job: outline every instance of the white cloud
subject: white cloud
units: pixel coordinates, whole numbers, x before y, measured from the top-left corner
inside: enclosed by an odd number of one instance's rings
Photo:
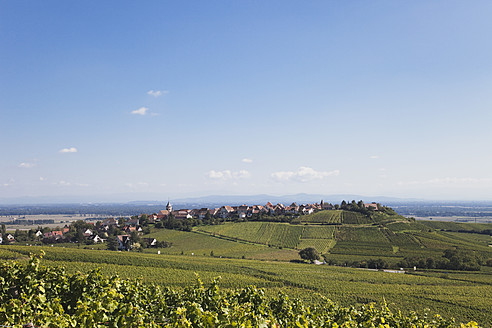
[[[21,168],[31,168],[36,166],[36,164],[35,163],[31,163],[23,162],[19,164],[18,167]]]
[[[281,181],[286,181],[292,178],[295,174],[295,173],[291,171],[286,171],[288,172],[275,172],[270,175],[276,180]]]
[[[56,185],[61,186],[69,186],[73,185],[69,182],[62,180],[58,182],[53,183]]]
[[[207,173],[207,176],[212,179],[224,179],[231,178],[232,176],[231,172],[229,170],[219,171],[212,170]]]
[[[241,170],[238,172],[234,172],[233,175],[234,178],[239,179],[249,178],[252,175],[246,170]]]
[[[252,163],[253,161],[253,160],[249,158],[246,158],[242,159],[242,162],[247,163]]]
[[[131,114],[140,115],[146,115],[149,109],[150,108],[144,107],[140,107],[139,109],[135,110],[132,111]]]
[[[372,155],[368,158],[373,159],[379,159],[379,156],[377,155]]]
[[[159,90],[153,91],[155,90],[150,90],[146,93],[149,95],[156,97],[158,97],[162,95],[168,94],[170,92],[167,90]]]
[[[308,167],[301,167],[296,171],[281,171],[272,173],[271,176],[273,179],[281,182],[292,181],[303,182],[307,182],[315,180],[319,180],[329,176],[337,176],[341,173],[339,170],[327,171],[317,171],[312,168]]]
[[[75,153],[79,151],[74,147],[69,147],[71,148],[64,148],[58,151],[61,153]]]
[[[207,173],[208,178],[216,180],[222,180],[239,179],[243,179],[248,178],[252,175],[246,170],[234,171],[227,170],[219,171],[212,170]]]
[[[46,181],[47,179],[48,178],[40,177],[39,176],[39,180],[42,181]]]

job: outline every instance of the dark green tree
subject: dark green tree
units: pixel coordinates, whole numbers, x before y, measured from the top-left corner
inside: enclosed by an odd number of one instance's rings
[[[312,247],[308,247],[299,251],[299,255],[302,259],[311,261],[312,262],[315,260],[319,260],[320,258],[319,254],[316,249]]]
[[[107,248],[108,250],[112,250],[114,251],[118,250],[119,243],[116,236],[109,236],[107,240]]]

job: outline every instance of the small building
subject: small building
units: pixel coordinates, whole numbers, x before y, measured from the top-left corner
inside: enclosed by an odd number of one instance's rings
[[[237,211],[239,218],[244,218],[248,216],[249,206],[245,205],[240,205],[242,206],[238,206]]]
[[[234,208],[230,206],[226,205],[220,208],[218,215],[222,218],[224,219],[230,217],[234,212]]]
[[[377,211],[379,210],[378,205],[377,203],[373,202],[372,203],[366,204],[364,204],[364,207],[367,209],[371,209]]]
[[[146,238],[143,240],[147,243],[148,247],[157,247],[157,239],[153,238]]]
[[[95,243],[102,243],[106,240],[102,238],[97,235],[93,235],[95,236],[92,236],[88,239],[90,239]]]
[[[132,243],[130,235],[119,235],[117,236],[118,244],[118,250],[130,250],[132,247]]]
[[[298,214],[299,210],[299,207],[294,201],[291,205],[285,208],[285,212],[288,213],[294,214]]]
[[[168,217],[171,212],[167,210],[161,210],[156,216],[156,221],[164,219]]]

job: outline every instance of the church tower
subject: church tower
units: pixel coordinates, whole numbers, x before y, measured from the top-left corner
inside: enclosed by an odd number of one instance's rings
[[[170,204],[169,199],[166,206],[166,210],[170,212],[171,212],[173,211],[171,203]]]

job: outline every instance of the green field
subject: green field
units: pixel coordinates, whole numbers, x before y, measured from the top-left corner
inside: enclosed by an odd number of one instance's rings
[[[227,237],[236,240],[251,242],[251,243],[267,245],[279,247],[296,248],[303,233],[304,227],[296,225],[266,222],[243,222],[241,223],[230,223],[221,225],[209,226],[200,226],[196,230],[206,232],[214,236],[218,236]]]
[[[217,257],[223,257],[265,259],[287,261],[299,258],[297,251],[290,249],[280,249],[277,247],[269,247],[263,244],[254,244],[247,242],[243,242],[230,238],[226,239],[219,236],[213,236],[207,233],[203,233],[199,231],[190,232],[162,229],[155,229],[152,233],[146,236],[155,238],[159,240],[164,240],[172,243],[172,247],[160,249],[161,254],[170,254],[179,255],[182,253],[186,255],[192,255],[209,256],[213,251],[213,255]],[[156,253],[157,251],[153,249],[149,249],[145,251]]]
[[[284,223],[256,222],[229,223],[213,226],[199,226],[194,230],[203,234],[203,238],[210,237],[221,241],[236,242],[242,245],[235,245],[226,250],[225,256],[240,257],[241,251],[246,258],[267,259],[273,251],[276,255],[273,259],[282,260],[295,259],[296,253],[288,253],[289,250],[297,250],[309,247],[313,247],[327,258],[334,260],[338,254],[338,259],[342,259],[342,264],[349,254],[352,261],[365,261],[379,257],[388,259],[388,263],[394,266],[405,257],[441,257],[444,250],[458,248],[475,252],[486,259],[492,257],[492,238],[488,235],[469,232],[489,229],[492,225],[482,224],[473,224],[470,229],[462,223],[458,224],[438,223],[439,229],[434,229],[425,222],[421,221],[413,221],[399,218],[395,221],[390,220],[388,216],[383,220],[381,215],[379,223],[364,224],[357,224],[353,223],[332,225],[315,223],[289,224]],[[331,219],[344,217],[347,211],[325,211],[309,217]],[[268,251],[255,251],[257,246],[270,246]],[[176,254],[180,248],[175,246],[170,252]],[[194,245],[194,236],[187,245]],[[266,256],[259,256],[266,252]]]
[[[330,211],[322,211],[308,215],[301,216],[295,221],[299,223],[318,224],[342,224],[342,210],[332,210]]]
[[[231,259],[203,256],[155,254],[50,247],[46,249],[45,261],[49,264],[66,266],[69,272],[84,271],[99,267],[104,274],[117,274],[125,278],[141,278],[145,282],[151,282],[166,286],[183,288],[194,283],[196,272],[205,282],[220,275],[222,288],[234,288],[252,284],[266,289],[267,294],[274,296],[280,289],[292,297],[298,297],[311,304],[317,303],[322,295],[344,305],[372,302],[382,303],[383,299],[394,309],[400,309],[406,313],[411,310],[422,312],[426,307],[433,313],[455,317],[460,321],[474,320],[485,326],[491,326],[492,316],[489,310],[492,305],[492,274],[490,270],[471,274],[460,272],[444,274],[418,271],[414,274],[399,274],[330,266],[321,266],[283,262]],[[12,246],[3,246],[0,252],[1,259],[10,258],[27,259],[28,253],[39,251],[40,247]]]
[[[381,260],[394,267],[405,258],[418,257],[441,257],[445,250],[454,249],[469,251],[485,260],[492,259],[492,236],[483,233],[492,227],[486,224],[454,224],[443,222],[427,222],[402,219],[394,220],[380,215],[377,222],[369,223],[359,219],[359,213],[349,219],[350,223],[342,223],[347,217],[343,211],[324,211],[330,213],[311,217],[312,222],[296,224],[265,222],[245,222],[196,227],[190,232],[152,228],[150,234],[145,236],[172,243],[172,247],[156,249],[146,249],[142,252],[112,252],[100,249],[101,245],[95,247],[60,244],[55,247],[42,247],[46,252],[45,261],[51,265],[65,265],[70,272],[81,271],[85,272],[98,267],[106,274],[117,274],[125,278],[140,278],[144,281],[179,288],[183,288],[194,283],[196,273],[205,281],[211,281],[214,277],[221,276],[221,286],[226,289],[241,287],[252,284],[263,288],[271,296],[282,290],[292,297],[298,297],[311,304],[316,304],[322,295],[344,305],[386,301],[392,306],[405,312],[415,310],[421,313],[427,308],[433,313],[456,317],[460,321],[476,320],[483,326],[492,327],[492,314],[489,310],[492,304],[492,267],[481,266],[480,271],[468,272],[444,270],[424,270],[420,269],[402,274],[343,267],[375,260]],[[299,260],[298,250],[312,246],[320,252],[328,263],[335,263],[339,266],[298,264],[289,261]],[[39,247],[1,245],[0,258],[26,260],[30,252],[39,251]]]

